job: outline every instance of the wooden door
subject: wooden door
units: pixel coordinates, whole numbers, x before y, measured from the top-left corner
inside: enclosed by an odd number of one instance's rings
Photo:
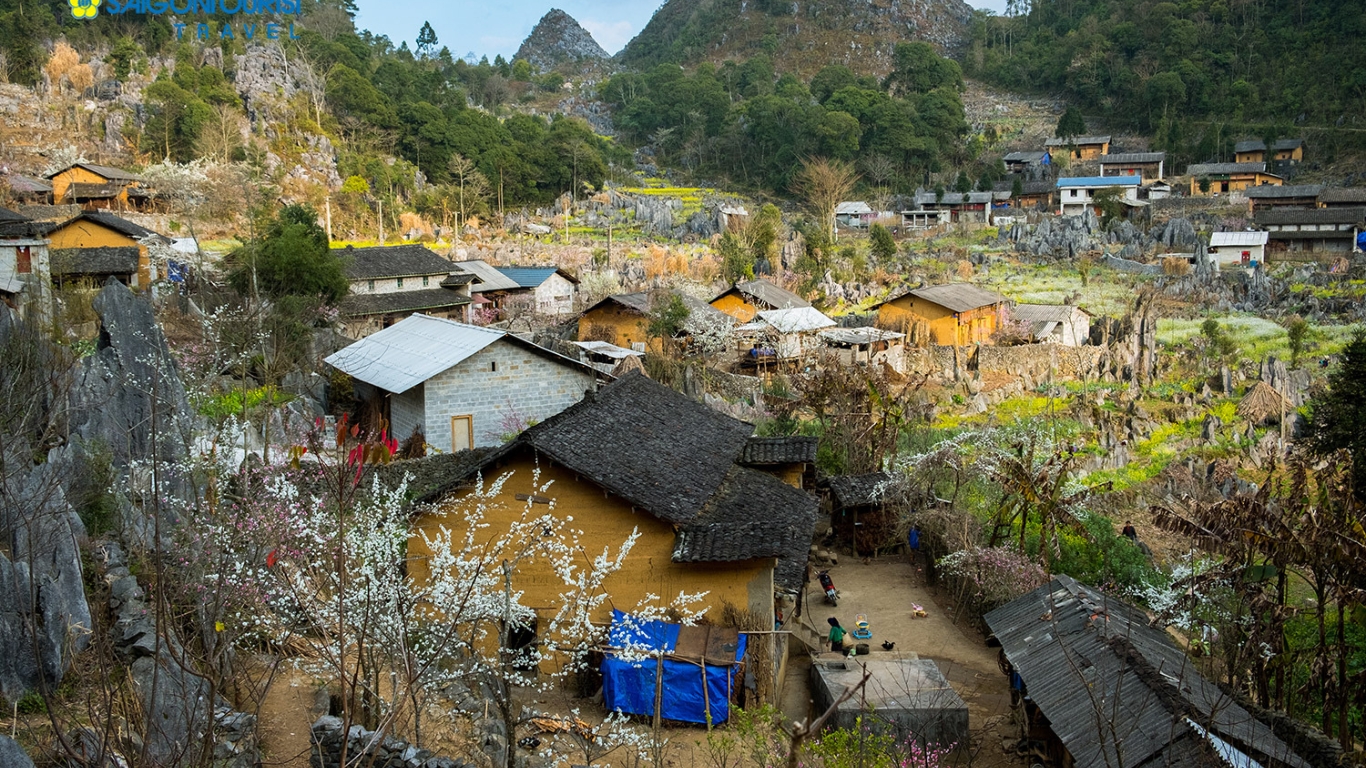
[[[473,448],[473,434],[472,415],[451,416],[452,453]]]

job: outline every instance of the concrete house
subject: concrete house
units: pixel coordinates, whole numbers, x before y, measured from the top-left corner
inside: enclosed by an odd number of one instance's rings
[[[1197,671],[1198,667],[1162,628],[1152,626],[1148,613],[1064,576],[1057,576],[1053,581],[987,614],[984,618],[992,634],[987,644],[1000,647],[1002,670],[1011,681],[1019,739],[1029,752],[1029,761],[1058,766],[1234,766],[1272,768],[1311,768],[1305,761],[1267,725]]]
[[[38,222],[39,230],[50,242],[49,246],[52,258],[52,279],[59,284],[90,280],[101,284],[111,275],[131,288],[144,289],[161,276],[161,265],[154,263],[151,254],[151,245],[170,245],[169,239],[135,223],[105,211],[85,211],[72,218],[61,221]]]
[[[1358,236],[1366,225],[1366,208],[1335,208],[1331,209],[1276,209],[1259,211],[1254,216],[1255,225],[1268,232],[1268,255],[1285,254],[1307,254],[1335,256],[1351,252],[1356,248]]]
[[[751,321],[759,311],[768,310],[810,307],[810,303],[796,294],[786,290],[765,279],[757,279],[751,281],[739,282],[710,301],[711,306],[743,323]]]
[[[1247,266],[1253,263],[1265,264],[1267,244],[1269,240],[1269,233],[1265,231],[1212,232],[1208,252],[1211,260],[1221,266]]]
[[[77,163],[49,175],[47,179],[51,185],[51,199],[56,204],[75,204],[87,209],[124,209],[144,207],[150,198],[149,192],[136,175],[118,168],[87,163]]]
[[[1032,340],[1039,343],[1052,343],[1070,346],[1085,346],[1090,340],[1090,315],[1080,308],[1072,305],[1052,305],[1016,304],[1011,311],[1013,318],[1030,324]]]
[[[325,363],[354,378],[360,400],[376,400],[391,427],[391,434],[401,441],[418,432],[433,449],[452,452],[476,447],[501,445],[514,426],[545,420],[582,399],[599,374],[590,367],[503,331],[483,328],[417,313],[327,357]]]
[[[904,344],[905,334],[873,327],[856,327],[852,328],[831,328],[819,331],[818,336],[827,348],[827,353],[833,355],[837,361],[846,366],[887,364],[899,372],[904,368]]]
[[[530,294],[533,298],[535,312],[544,315],[566,315],[574,312],[579,281],[576,277],[564,270],[554,266],[543,267],[494,267],[506,278],[516,284],[516,288],[507,292],[512,295],[519,294]]]
[[[668,600],[682,592],[704,594],[699,606],[718,616],[726,603],[758,613],[771,629],[776,618],[775,603],[791,600],[802,586],[817,510],[816,499],[780,478],[791,474],[789,463],[772,464],[772,450],[750,451],[754,427],[692,400],[635,372],[588,395],[580,402],[530,428],[497,450],[425,461],[452,466],[439,488],[417,500],[436,504],[414,521],[415,529],[434,533],[440,525],[458,531],[463,522],[459,503],[477,472],[488,480],[510,474],[499,495],[487,503],[490,536],[520,518],[529,502],[537,515],[551,508],[556,516],[572,517],[574,527],[583,530],[582,546],[589,554],[620,546],[635,530],[639,536],[620,569],[603,586],[612,597],[591,620],[610,623],[612,608],[629,611],[653,594]],[[512,589],[524,592],[524,604],[537,608],[539,633],[560,605],[563,583],[540,558],[527,557],[512,573]],[[414,535],[410,543],[414,579],[423,580],[427,556],[421,536]],[[814,459],[814,441],[806,440],[799,455],[780,458]]]
[[[877,324],[879,328],[906,333],[914,342],[946,346],[966,346],[989,342],[998,328],[1002,311],[1010,305],[1010,300],[999,294],[967,284],[959,283],[925,287],[904,292],[875,306],[878,313]]]
[[[1122,153],[1102,155],[1099,159],[1101,176],[1138,176],[1142,183],[1164,179],[1166,152],[1145,152],[1143,153]]]
[[[1267,165],[1261,161],[1251,163],[1211,163],[1193,164],[1187,167],[1187,174],[1190,178],[1190,196],[1198,196],[1240,192],[1254,187],[1283,185],[1284,181],[1281,177],[1267,172]]]
[[[1108,177],[1070,177],[1058,179],[1056,183],[1058,194],[1060,216],[1081,216],[1089,209],[1095,210],[1096,195],[1103,190],[1117,190],[1119,201],[1137,203],[1141,179],[1136,176],[1112,176]]]
[[[1267,157],[1267,148],[1265,142],[1261,140],[1249,140],[1237,142],[1235,146],[1235,160],[1239,163],[1253,163],[1257,162],[1298,164],[1304,160],[1305,142],[1301,139],[1287,139],[1276,141],[1273,146],[1272,157]]]
[[[1111,136],[1081,136],[1065,138],[1054,138],[1047,140],[1045,145],[1055,156],[1060,152],[1066,154],[1074,161],[1096,160],[1110,152]]]
[[[473,274],[457,270],[452,263],[421,245],[409,244],[396,246],[356,248],[350,246],[332,252],[346,261],[346,276],[350,284],[350,294],[342,299],[339,306],[344,335],[353,339],[360,339],[390,326],[417,312],[430,316],[469,323],[472,299],[470,287],[476,278]]]
[[[815,308],[808,306],[804,307],[760,311],[753,321],[735,329],[738,348],[742,354],[756,350],[770,350],[773,354],[769,356],[781,360],[801,358],[825,346],[817,336],[818,331],[836,326],[835,322]]]
[[[51,281],[48,242],[40,236],[34,222],[7,209],[0,208],[0,301],[18,312],[21,317],[31,320],[40,320],[51,316]]]

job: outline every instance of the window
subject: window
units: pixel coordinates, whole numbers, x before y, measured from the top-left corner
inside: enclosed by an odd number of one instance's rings
[[[456,452],[473,448],[473,434],[472,415],[451,416],[452,452]]]
[[[427,276],[423,276],[422,279],[422,285],[424,288],[429,286],[429,277]]]
[[[32,270],[31,261],[31,251],[29,246],[20,246],[16,248],[16,259],[17,257],[16,272],[19,274],[30,274]]]
[[[498,365],[497,361],[492,361],[490,364],[490,372],[498,372]]]
[[[369,292],[375,292],[375,280],[369,280],[368,283],[367,288]]]
[[[1078,196],[1078,190],[1074,189],[1070,191],[1070,196],[1074,198]]]
[[[402,277],[398,277],[400,278],[396,278],[396,288],[403,288],[404,281]]]

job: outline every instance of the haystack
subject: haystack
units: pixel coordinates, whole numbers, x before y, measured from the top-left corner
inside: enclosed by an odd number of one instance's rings
[[[640,357],[636,354],[622,358],[621,360],[612,371],[613,376],[619,378],[632,371],[637,371],[648,376]]]
[[[1248,391],[1238,405],[1236,411],[1240,417],[1257,426],[1279,423],[1283,413],[1288,413],[1295,409],[1287,398],[1265,381],[1260,381]]]

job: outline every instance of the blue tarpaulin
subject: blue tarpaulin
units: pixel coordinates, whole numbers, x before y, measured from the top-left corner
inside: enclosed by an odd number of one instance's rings
[[[685,631],[680,625],[657,621],[647,621],[614,610],[608,645],[614,648],[665,652],[660,716],[668,720],[705,724],[709,707],[711,724],[726,722],[729,716],[729,698],[742,682],[737,675],[746,650],[746,637],[742,633],[734,641],[721,646],[730,665],[717,665],[715,656],[705,651],[692,662],[668,657],[678,651],[680,634]],[[654,714],[658,660],[653,657],[630,661],[608,653],[602,663],[604,703],[609,710],[650,717]]]
[[[1358,250],[1366,251],[1366,232],[1358,233],[1357,242],[1357,246]]]

